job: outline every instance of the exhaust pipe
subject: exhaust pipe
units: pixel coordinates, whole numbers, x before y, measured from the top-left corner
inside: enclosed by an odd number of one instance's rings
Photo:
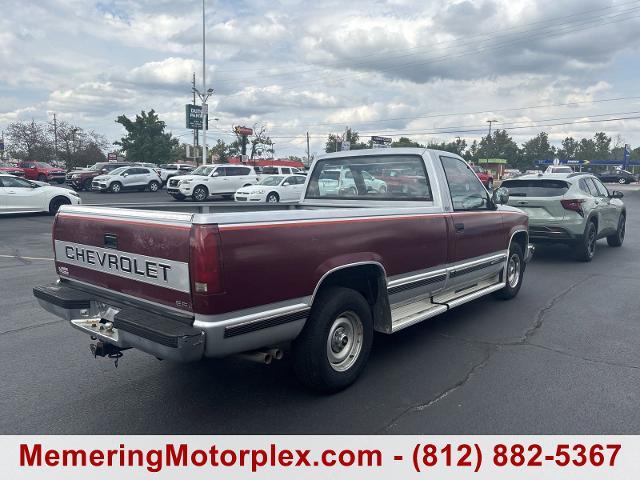
[[[240,358],[249,361],[268,365],[272,362],[273,356],[269,352],[259,351],[251,351],[249,352],[245,352],[234,355]]]
[[[272,356],[272,358],[276,360],[280,360],[282,359],[284,355],[283,351],[279,348],[271,348],[266,351]]]

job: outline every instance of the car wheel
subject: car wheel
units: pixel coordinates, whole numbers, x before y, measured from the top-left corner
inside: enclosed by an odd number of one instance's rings
[[[49,214],[54,215],[58,212],[59,208],[63,205],[71,204],[70,200],[64,197],[55,197],[50,201],[49,208]]]
[[[55,181],[59,184],[63,184],[65,181],[65,179],[58,179]]]
[[[378,190],[379,194],[383,194],[383,195],[387,193],[387,187],[386,185],[382,185]]]
[[[181,201],[185,199],[185,196],[181,194],[172,194],[172,197],[176,200]]]
[[[150,191],[151,192],[155,192],[159,191],[160,187],[160,186],[159,182],[155,181],[151,181],[148,186]]]
[[[597,235],[597,229],[596,225],[593,221],[589,221],[585,229],[585,232],[582,239],[577,245],[576,256],[579,260],[586,262],[590,262],[593,258],[595,254]]]
[[[612,235],[606,237],[608,245],[612,247],[618,247],[622,246],[624,239],[626,231],[626,217],[624,213],[622,213],[619,218],[618,227],[616,233]]]
[[[37,177],[37,180],[42,182],[46,182],[47,181],[47,177],[43,174],[39,174]]]
[[[109,187],[109,191],[113,193],[117,193],[121,192],[122,188],[122,184],[119,182],[113,182]]]
[[[493,190],[493,180],[491,179],[489,179],[487,186],[488,190]]]
[[[506,270],[506,283],[504,288],[496,292],[496,297],[506,300],[514,298],[518,293],[522,284],[526,265],[524,261],[524,255],[521,246],[517,243],[513,242],[510,247]]]
[[[193,199],[200,202],[206,200],[209,194],[207,188],[201,185],[196,187],[195,187],[192,194]]]
[[[373,324],[370,306],[363,296],[355,290],[342,287],[329,287],[321,291],[315,299],[310,315],[301,333],[293,344],[293,353],[294,371],[302,383],[315,390],[327,393],[342,390],[354,382],[364,369],[370,353],[373,337]]]
[[[278,203],[279,201],[279,197],[277,193],[273,192],[272,192],[267,195],[266,200],[267,203]]]
[[[627,183],[625,178],[619,178],[618,181],[619,184],[623,185]]]
[[[86,179],[82,184],[82,188],[86,191],[91,191],[92,189],[92,179]]]

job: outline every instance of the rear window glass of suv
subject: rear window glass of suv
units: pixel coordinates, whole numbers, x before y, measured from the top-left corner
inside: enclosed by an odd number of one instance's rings
[[[429,181],[422,157],[414,155],[372,155],[338,158],[332,158],[318,161],[313,171],[308,184],[306,199],[336,199],[347,200],[362,199],[392,201],[432,201],[433,199]]]
[[[552,197],[564,195],[569,190],[569,186],[566,181],[544,179],[546,180],[504,180],[501,186],[507,188],[510,196],[519,197]]]

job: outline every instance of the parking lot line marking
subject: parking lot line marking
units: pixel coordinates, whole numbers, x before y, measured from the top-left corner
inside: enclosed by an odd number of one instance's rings
[[[54,261],[54,258],[34,257],[24,256],[12,255],[8,255],[0,254],[0,258],[22,259],[29,260],[41,260]]]

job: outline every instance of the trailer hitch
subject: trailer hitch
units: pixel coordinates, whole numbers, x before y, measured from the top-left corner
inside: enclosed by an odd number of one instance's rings
[[[101,357],[106,357],[114,360],[114,364],[117,369],[119,360],[123,355],[122,351],[126,350],[111,344],[99,341],[95,344],[90,344],[90,350],[94,357],[94,358]]]

